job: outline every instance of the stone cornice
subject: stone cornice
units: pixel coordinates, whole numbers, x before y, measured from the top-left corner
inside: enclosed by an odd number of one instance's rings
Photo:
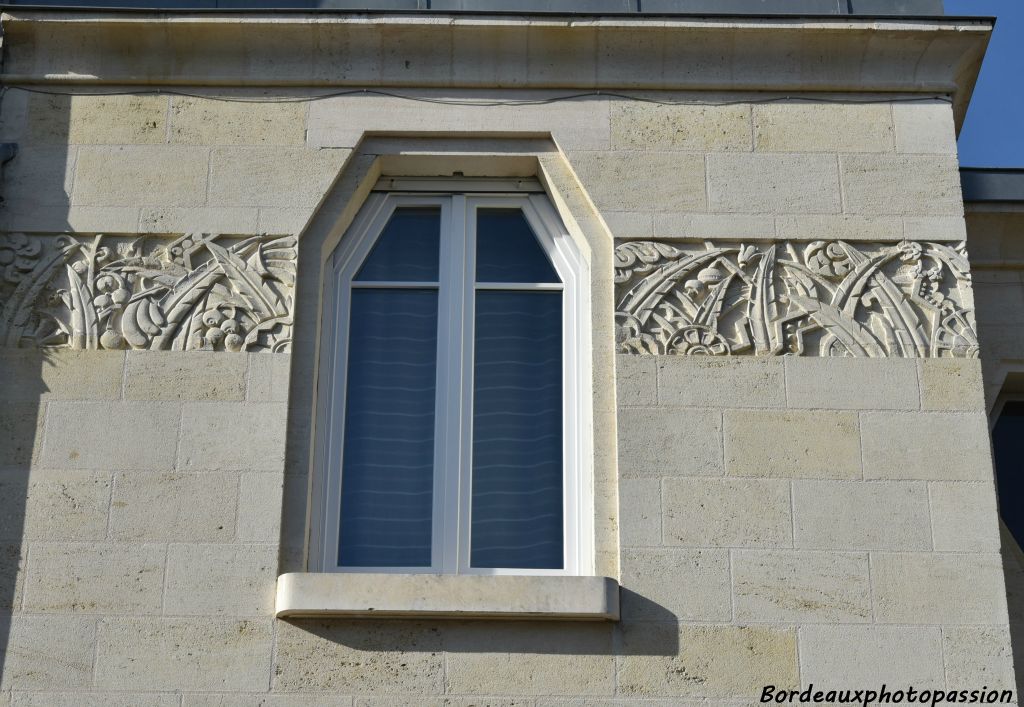
[[[501,16],[318,14],[290,13],[253,14],[124,12],[73,12],[57,10],[10,10],[2,14],[5,56],[4,83],[146,86],[334,87],[359,86],[492,88],[496,87],[585,89],[594,90],[662,89],[671,90],[889,92],[953,94],[959,120],[965,110],[993,26],[990,20],[814,18],[576,18]]]

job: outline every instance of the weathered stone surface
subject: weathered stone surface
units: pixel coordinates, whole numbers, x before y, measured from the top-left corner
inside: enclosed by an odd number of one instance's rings
[[[45,406],[38,403],[21,402],[23,403],[8,403],[0,407],[0,439],[4,439],[4,444],[0,446],[0,466],[27,465],[33,458],[34,452],[40,448],[41,436]]]
[[[902,413],[868,412],[861,415],[864,467],[864,477],[871,479],[992,480],[992,473],[989,435],[986,417],[980,413]]]
[[[178,467],[184,469],[271,471],[282,471],[284,467],[285,437],[287,414],[285,405],[280,403],[247,403],[243,406],[226,403],[188,403],[183,406],[181,437],[177,451]]]
[[[37,543],[32,546],[25,587],[25,611],[37,612],[108,614],[157,614],[161,613],[165,552],[164,546],[128,544],[57,544]]]
[[[616,377],[617,401],[619,406],[636,405],[655,405],[657,401],[657,358],[650,356],[616,355]]]
[[[283,475],[264,473],[247,473],[241,475],[238,506],[238,539],[248,542],[276,542],[281,539],[282,514],[291,521],[291,525],[301,526],[302,535],[305,533],[305,512],[307,477],[297,477],[302,489],[295,488],[296,493],[282,494],[283,484],[291,482],[291,476],[285,481]],[[292,502],[282,511],[282,500]]]
[[[305,122],[306,106],[303,102],[253,104],[245,102],[210,99],[186,96],[175,96],[171,98],[170,119],[170,142],[189,145],[301,145],[305,143],[306,126]]]
[[[19,544],[0,543],[0,610],[7,612],[20,609],[22,601],[25,575],[25,567],[26,553]]]
[[[444,628],[442,636],[446,651],[446,691],[456,694],[580,695],[598,695],[611,696],[614,692],[614,658],[612,654],[612,627],[607,624],[510,622],[502,625],[474,623],[466,623]]]
[[[840,159],[845,210],[850,213],[870,215],[891,214],[924,215],[960,215],[963,211],[958,166],[954,156],[903,155],[899,156],[873,155],[843,155]]]
[[[217,147],[210,153],[210,206],[231,207],[237,206],[262,207],[282,206],[291,207],[317,205],[337,175],[351,151],[338,149],[313,150],[305,148],[261,147]]]
[[[659,239],[669,241],[680,239],[737,239],[766,240],[773,239],[776,233],[775,220],[772,216],[756,215],[669,213],[660,213],[655,215],[653,235]]]
[[[922,406],[923,410],[974,411],[984,410],[984,401],[981,362],[977,359],[920,359],[918,363],[921,389]]]
[[[896,132],[896,150],[902,153],[930,153],[951,155],[956,154],[956,138],[953,111],[947,102],[940,100],[933,102],[895,103],[891,106]]]
[[[698,547],[792,547],[792,526],[789,483],[785,481],[725,479],[684,479],[670,478],[663,481],[663,531],[665,544]]]
[[[628,549],[622,552],[622,619],[627,622],[636,620],[729,622],[732,618],[732,598],[728,552],[723,550]]]
[[[924,550],[932,549],[927,487],[923,483],[905,482],[874,482],[794,481],[793,486],[795,541],[796,547],[841,550],[862,550],[879,549]]]
[[[706,210],[704,158],[702,154],[662,152],[603,152],[570,152],[568,158],[580,180],[599,210],[652,211],[664,210],[675,211]]]
[[[324,694],[308,694],[294,693],[288,694],[248,693],[226,694],[194,694],[185,693],[182,697],[182,707],[342,707],[352,707],[353,700],[352,696]]]
[[[879,689],[883,683],[891,690],[912,685],[918,690],[943,686],[943,668],[940,630],[936,627],[840,626],[806,625],[799,628],[801,681],[805,684],[812,683],[832,689]]]
[[[123,377],[124,353],[119,351],[43,351],[31,349],[1,349],[0,354],[0,378],[4,385],[4,401],[9,402],[17,401],[30,402],[45,400],[113,400],[120,397]]]
[[[620,542],[623,547],[642,546],[658,546],[662,541],[661,529],[662,518],[661,497],[661,479],[621,479],[618,484],[620,533]]]
[[[921,405],[917,372],[917,361],[909,359],[785,357],[787,399],[789,406],[797,408],[857,409],[879,410],[898,409],[917,410]]]
[[[855,623],[871,621],[871,606],[868,557],[866,553],[836,553],[797,551],[744,551],[733,551],[732,570],[737,622],[762,622],[769,621],[788,622]]]
[[[35,143],[62,145],[73,144],[99,144],[118,145],[141,144],[162,144],[166,139],[167,96],[101,95],[54,95],[34,94],[29,97],[29,140]]]
[[[999,690],[1016,690],[1013,655],[1010,632],[1006,626],[988,627],[961,626],[957,627],[946,627],[942,629],[943,649],[947,687],[951,689],[977,689],[980,685]]]
[[[750,407],[781,408],[785,406],[785,393],[783,364],[780,359],[766,358],[721,357],[657,357],[659,403],[663,405],[701,407]]]
[[[97,632],[95,685],[101,689],[208,691],[244,691],[267,686],[272,639],[270,619],[259,620],[154,618],[108,618],[100,622]]]
[[[724,417],[725,461],[726,474],[735,476],[799,478],[857,478],[861,475],[858,421],[855,413],[814,410],[727,410]]]
[[[753,118],[755,149],[759,151],[786,152],[892,152],[894,148],[894,130],[889,104],[798,103],[759,104],[753,107]]]
[[[220,542],[232,539],[235,533],[235,521],[238,492],[238,477],[234,474],[209,473],[195,474],[161,473],[157,474],[121,474],[117,476],[110,513],[110,538],[121,541]]]
[[[841,211],[840,189],[838,167],[835,156],[829,155],[783,154],[749,154],[713,153],[707,157],[709,202],[711,210],[721,212],[786,214],[791,213],[837,213]]]
[[[207,400],[230,401],[244,399],[248,356],[239,354],[195,351],[191,352],[133,351],[128,353],[124,395],[127,400],[175,400],[188,401]]]
[[[189,233],[196,232],[229,233],[295,233],[293,230],[266,229],[259,226],[259,212],[252,208],[230,208],[198,206],[194,207],[149,207],[141,209],[137,220],[137,226],[140,233]],[[134,231],[137,227],[134,223],[130,228],[122,230]]]
[[[372,621],[349,622],[303,620],[292,622],[278,622],[273,687],[274,691],[393,694],[439,695],[444,692],[441,635],[439,625],[431,623]]]
[[[618,444],[620,473],[627,477],[641,477],[719,475],[723,474],[722,451],[722,429],[721,416],[717,411],[677,408],[641,408],[622,408],[618,414],[619,438]]]
[[[995,488],[990,482],[931,482],[929,488],[933,537],[935,550],[996,552],[1000,549],[999,522]]]
[[[87,689],[92,686],[93,657],[96,632],[96,618],[80,616],[40,616],[17,615],[0,617],[0,635],[6,636],[5,644],[0,651],[4,669],[0,683],[0,688],[22,690]]]
[[[199,206],[206,202],[208,152],[204,147],[154,146],[100,146],[79,148],[75,171],[76,177],[73,204],[85,206]]]
[[[288,402],[291,364],[291,354],[282,353],[270,356],[258,354],[250,354],[246,399],[253,402]]]
[[[789,215],[776,217],[775,221],[778,239],[808,241],[819,240],[824,236],[850,242],[865,241],[901,241],[904,237],[904,224],[901,218],[893,216],[883,217],[839,214],[835,215]],[[919,240],[939,240],[935,235],[923,235]]]
[[[17,500],[24,503],[24,538],[33,540],[74,541],[103,540],[106,534],[112,483],[111,474],[104,472],[70,472],[45,470],[32,472],[27,489],[27,497]]]
[[[168,615],[237,616],[267,615],[273,612],[275,583],[278,568],[277,545],[199,544],[195,545],[173,545],[168,549],[165,600],[165,611]]]
[[[751,148],[750,107],[743,105],[724,106],[704,105],[669,105],[618,101],[612,103],[610,112],[611,142],[613,149],[672,149],[702,151],[739,150],[747,151]]]
[[[16,706],[19,707],[179,707],[179,696],[174,694],[109,692],[80,692],[66,693],[44,692],[18,692]]]
[[[47,407],[45,441],[41,457],[42,464],[53,468],[121,470],[165,470],[173,467],[180,411],[178,405],[164,402],[50,402]]]
[[[658,623],[623,625],[623,656],[619,658],[618,685],[620,694],[636,698],[669,696],[690,697],[733,698],[756,701],[764,685],[772,684],[785,689],[798,687],[796,636],[794,630],[751,626],[696,626]]]
[[[920,553],[874,553],[871,558],[873,591],[876,621],[882,623],[929,624],[979,624],[998,625],[1007,623],[1007,603],[1000,557],[997,553],[975,554]]]

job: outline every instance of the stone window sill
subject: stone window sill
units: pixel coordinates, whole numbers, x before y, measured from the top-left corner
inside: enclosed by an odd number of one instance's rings
[[[408,617],[470,619],[476,618],[617,621],[619,617],[619,586],[613,578],[601,577],[500,575],[496,576],[463,575],[342,573],[288,573],[278,577],[275,614],[279,618],[315,617]]]

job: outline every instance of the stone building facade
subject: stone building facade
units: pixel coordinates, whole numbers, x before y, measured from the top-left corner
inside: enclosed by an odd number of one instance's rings
[[[993,478],[982,363],[1024,358],[1014,312],[999,289],[1015,247],[1016,215],[964,214],[955,141],[991,29],[989,20],[929,19],[342,14],[175,15],[27,10],[5,12],[0,140],[18,147],[3,171],[0,231],[1,444],[0,449],[0,705],[496,705],[753,704],[764,687],[1015,689],[1010,617]],[[585,264],[578,291],[589,316],[579,329],[581,470],[577,576],[416,576],[321,572],[324,417],[324,339],[336,324],[325,298],[335,250],[346,245],[367,201],[384,192],[470,193],[475,190],[530,193],[550,204]]]

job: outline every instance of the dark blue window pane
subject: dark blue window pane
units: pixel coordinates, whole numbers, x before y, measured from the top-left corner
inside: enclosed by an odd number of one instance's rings
[[[562,292],[483,291],[476,294],[476,313],[473,415],[471,541],[471,566],[482,568],[558,569],[563,567],[563,418],[562,385]]]
[[[431,565],[431,549],[438,297],[436,290],[352,290],[344,433],[339,561],[340,566],[421,567]]]
[[[992,433],[998,492],[1000,513],[1004,522],[1018,543],[1024,548],[1024,402],[1011,401],[1006,403],[997,421]]]
[[[405,207],[396,209],[363,264],[355,281],[385,281],[434,282],[438,281],[439,263],[440,223],[441,211],[438,207]]]
[[[476,275],[477,282],[557,283],[561,281],[520,209],[480,209],[477,213],[477,252]]]

